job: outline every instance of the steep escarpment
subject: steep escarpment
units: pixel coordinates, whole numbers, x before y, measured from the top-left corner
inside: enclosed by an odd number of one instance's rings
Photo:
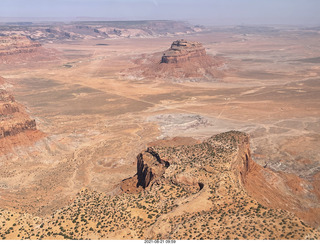
[[[13,145],[22,145],[26,143],[29,143],[35,139],[43,136],[42,133],[38,132],[36,128],[36,124],[35,120],[30,118],[26,112],[24,107],[20,104],[15,101],[14,97],[10,94],[4,89],[0,89],[0,152],[2,153],[11,150]],[[22,134],[21,135],[17,137],[18,134]],[[5,83],[4,79],[1,80]]]
[[[36,52],[41,45],[40,43],[32,41],[28,38],[24,36],[0,36],[0,56],[4,56],[17,54],[24,53],[32,53]]]
[[[265,206],[287,210],[293,213],[307,223],[318,228],[320,225],[320,197],[317,186],[319,177],[316,173],[313,178],[307,179],[297,175],[283,172],[276,172],[266,167],[268,166],[263,167],[254,162],[251,157],[249,137],[239,137],[239,143],[238,152],[233,164],[231,166],[232,171],[236,179],[236,181],[252,197]]]
[[[29,38],[25,36],[15,35],[10,35],[6,36],[0,36],[0,63],[7,64],[11,64],[22,63],[26,61],[34,62],[44,60],[50,60],[55,58],[55,51],[46,49],[42,47],[42,45],[38,42],[34,41]]]
[[[313,178],[305,178],[295,174],[283,172],[276,172],[266,167],[263,167],[257,164],[249,156],[249,160],[242,158],[238,161],[236,173],[238,176],[242,185],[251,196],[265,206],[287,210],[293,213],[297,216],[301,218],[304,222],[316,227],[320,227],[320,195],[318,190],[319,175],[315,174]]]
[[[211,56],[207,54],[205,49],[201,43],[188,41],[182,39],[173,42],[170,48],[162,53],[156,53],[149,55],[143,55],[133,62],[138,66],[125,71],[123,75],[133,79],[138,78],[138,79],[145,78],[158,78],[168,80],[166,79],[177,81],[198,81],[202,80],[211,81],[222,78],[225,73],[227,59],[219,56]]]

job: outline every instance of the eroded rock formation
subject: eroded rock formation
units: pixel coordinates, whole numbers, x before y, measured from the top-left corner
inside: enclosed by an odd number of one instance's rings
[[[10,35],[8,36],[0,36],[0,64],[15,64],[24,63],[28,60],[28,63],[34,63],[40,61],[46,61],[53,60],[57,58],[57,51],[44,48],[42,46],[39,42],[33,41],[26,36]]]
[[[129,69],[128,74],[131,79],[135,77],[140,78],[156,78],[167,79],[177,81],[199,81],[203,80],[208,81],[222,78],[224,75],[226,67],[225,65],[226,59],[220,56],[211,56],[207,54],[205,49],[201,43],[182,40],[174,41],[169,49],[163,53],[157,53],[150,55],[142,55],[141,58],[134,60],[138,67],[132,68]]]
[[[121,187],[123,191],[133,193],[138,192],[148,187],[150,183],[158,178],[163,175],[165,171],[169,166],[169,162],[162,160],[159,156],[152,148],[148,148],[147,150],[137,155],[137,174],[131,178],[127,179],[122,182]]]
[[[250,150],[249,136],[239,136],[237,139],[238,147],[237,154],[234,161],[231,166],[232,171],[237,179],[235,182],[239,184],[250,195],[263,205],[273,208],[278,208],[287,210],[293,213],[297,216],[301,218],[307,223],[313,226],[320,226],[320,203],[319,205],[320,195],[318,190],[319,175],[315,174],[312,179],[306,179],[297,175],[284,172],[276,172],[266,167],[263,167],[253,161]]]
[[[152,180],[154,180],[160,176],[165,172],[165,170],[169,165],[169,163],[165,161],[160,159],[159,155],[150,148],[148,148],[146,152],[140,153],[137,157],[137,179],[138,177],[137,187],[141,186],[144,188],[148,187]]]
[[[15,101],[14,97],[5,90],[0,88],[0,152],[4,152],[9,148],[11,144],[18,145],[24,144],[24,139],[30,142],[30,138],[35,139],[42,134],[37,132],[36,125],[36,121],[30,118],[26,112],[24,106]],[[36,133],[27,136],[28,138],[19,138],[23,140],[19,144],[19,140],[15,140],[14,136],[28,131],[32,131]],[[5,79],[2,79],[3,84]]]
[[[0,56],[11,55],[23,53],[31,53],[36,52],[41,45],[40,43],[32,41],[28,38],[25,36],[0,36]]]
[[[23,106],[16,102],[13,96],[2,89],[0,89],[0,139],[8,136],[12,136],[17,134],[26,130],[36,130],[36,123],[34,119],[30,119],[28,115],[24,112]]]
[[[217,135],[197,144],[174,146],[155,146],[139,154],[137,158],[137,172],[136,176],[122,182],[122,194],[116,194],[116,188],[112,194],[84,188],[64,207],[46,216],[31,215],[27,220],[32,226],[41,225],[46,227],[26,232],[19,232],[26,224],[25,216],[13,209],[8,212],[0,210],[3,219],[11,218],[16,220],[17,226],[5,225],[0,231],[1,237],[11,238],[13,230],[20,234],[23,239],[27,239],[31,235],[38,233],[41,239],[61,239],[61,234],[67,239],[147,239],[151,240],[158,239],[255,239],[319,239],[320,235],[319,231],[311,227],[291,212],[271,206],[262,204],[249,194],[246,190],[254,172],[257,172],[250,155],[249,144],[249,137],[244,133],[231,131]],[[42,176],[44,180],[38,179],[35,185],[39,184],[50,185],[47,179],[51,177],[59,177],[63,180],[69,181],[65,179],[64,170],[67,164],[64,162],[59,165],[58,174],[51,172]],[[11,188],[6,191],[2,191],[0,202],[7,207],[10,194],[13,196]],[[40,200],[47,201],[34,195],[27,194],[30,205]],[[256,182],[255,187],[264,195],[263,186],[268,184],[262,179],[262,186]],[[56,228],[66,222],[70,223],[65,228],[63,234]],[[48,232],[45,228],[57,229],[57,232]],[[144,191],[137,194],[126,194],[140,191]],[[7,187],[5,180],[1,185]],[[130,189],[130,183],[136,183]],[[23,188],[28,193],[31,189]],[[138,173],[140,180],[140,185],[138,185]],[[121,223],[120,229],[117,223]],[[74,230],[81,229],[81,232]]]
[[[179,63],[188,61],[192,61],[193,58],[201,57],[202,56],[206,56],[206,52],[204,47],[203,47],[201,43],[188,41],[182,39],[173,42],[170,49],[169,49],[163,54],[162,58],[161,63],[168,63],[166,64],[173,63]]]
[[[235,131],[225,133],[222,133],[212,137],[198,144],[183,146],[169,147],[155,146],[138,155],[137,160],[137,174],[133,177],[127,180],[123,181],[122,188],[123,192],[134,193],[139,192],[146,188],[150,190],[149,186],[152,185],[152,189],[160,184],[167,185],[173,184],[184,189],[184,191],[193,194],[200,192],[208,192],[208,186],[214,183],[219,189],[219,197],[226,197],[231,188],[225,188],[226,185],[243,194],[247,194],[252,197],[264,206],[286,210],[293,213],[307,223],[313,226],[319,226],[320,222],[319,210],[320,208],[318,203],[319,195],[318,187],[316,178],[313,183],[296,175],[280,172],[275,172],[268,168],[263,167],[254,162],[251,156],[250,147],[250,138],[247,134]],[[170,168],[164,166],[170,164]]]

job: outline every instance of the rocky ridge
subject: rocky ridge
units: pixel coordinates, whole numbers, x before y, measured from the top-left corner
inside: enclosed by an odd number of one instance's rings
[[[164,36],[171,36],[181,34],[189,34],[203,31],[204,27],[198,26],[193,26],[185,22],[177,21],[155,20],[151,20],[149,21],[80,21],[68,23],[53,22],[51,23],[33,23],[21,24],[17,23],[14,25],[9,23],[0,25],[0,34],[9,36],[12,35],[18,35],[29,36],[32,40],[39,41],[42,43],[49,42],[59,42],[69,40],[94,39],[99,39],[103,40],[107,39],[128,38],[146,38]]]
[[[13,239],[19,232],[18,239],[188,239],[192,240],[211,239],[320,239],[320,232],[303,221],[287,210],[265,206],[254,199],[246,190],[246,185],[250,180],[250,176],[255,170],[255,163],[251,160],[249,138],[245,133],[232,131],[216,135],[198,144],[175,146],[153,146],[137,156],[137,173],[134,181],[126,180],[121,183],[122,194],[107,194],[86,189],[81,190],[70,204],[46,217],[38,217],[30,215],[20,215],[14,211],[1,210],[0,220],[5,224],[0,233],[2,239]],[[129,192],[122,187],[124,182],[126,187],[133,183],[132,187],[141,190]],[[137,184],[139,175],[141,184]]]

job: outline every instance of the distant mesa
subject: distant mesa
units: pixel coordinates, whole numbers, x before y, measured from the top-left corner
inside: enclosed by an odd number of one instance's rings
[[[49,50],[42,47],[40,43],[32,40],[26,36],[11,35],[9,36],[0,36],[0,63],[9,64],[16,63],[20,63],[25,61],[34,62],[45,60],[45,61],[50,60],[55,57],[55,53],[53,50]]]
[[[226,59],[220,56],[212,56],[207,54],[205,49],[201,43],[181,39],[173,42],[170,48],[164,52],[148,55],[144,54],[133,62],[138,65],[137,66],[126,71],[124,75],[132,79],[151,78],[153,79],[158,78],[166,80],[181,81],[214,81],[225,76],[225,67]]]
[[[166,64],[175,63],[179,63],[188,61],[192,61],[192,59],[200,57],[205,56],[207,55],[205,49],[200,42],[195,42],[187,41],[183,39],[181,39],[173,42],[170,49],[169,49],[163,54],[162,58],[161,63],[168,63]]]
[[[0,36],[0,56],[11,55],[13,55],[23,53],[31,53],[36,52],[41,45],[40,43],[32,41],[28,38],[25,36]]]

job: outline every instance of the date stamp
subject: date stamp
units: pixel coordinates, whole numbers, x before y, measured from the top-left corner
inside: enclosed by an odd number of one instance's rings
[[[144,240],[144,243],[149,244],[174,244],[178,242],[175,240]]]

